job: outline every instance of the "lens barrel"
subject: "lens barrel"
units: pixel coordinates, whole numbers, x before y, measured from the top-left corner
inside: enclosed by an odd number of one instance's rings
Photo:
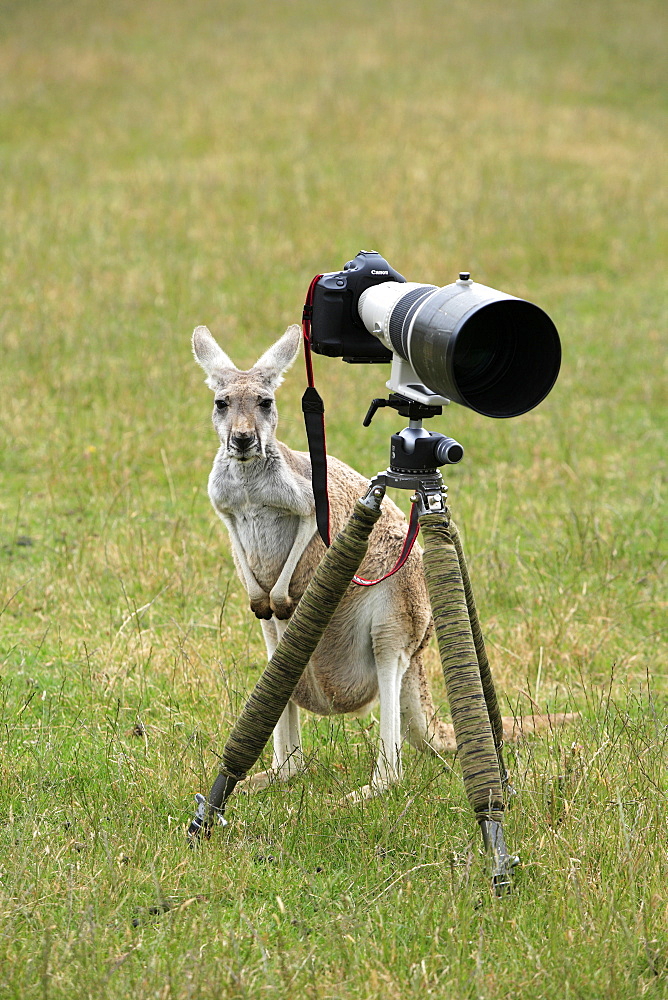
[[[517,416],[534,408],[547,396],[556,381],[561,363],[561,348],[557,330],[549,316],[534,304],[472,281],[463,274],[458,282],[439,288],[432,285],[385,283],[367,289],[359,299],[359,313],[367,329],[407,362],[428,389],[487,416],[501,418]]]

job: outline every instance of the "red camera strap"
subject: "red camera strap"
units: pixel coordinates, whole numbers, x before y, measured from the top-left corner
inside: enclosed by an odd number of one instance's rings
[[[313,490],[316,509],[316,520],[319,533],[327,548],[331,545],[330,510],[327,482],[327,461],[324,410],[324,404],[315,386],[311,347],[311,326],[314,290],[322,275],[316,275],[311,282],[303,309],[302,322],[303,345],[308,386],[302,397],[302,406],[311,461]],[[375,580],[367,580],[357,576],[353,577],[353,583],[366,587],[374,586],[398,572],[408,559],[419,530],[417,503],[412,505],[408,530],[401,553],[394,567],[381,577]]]
[[[409,556],[415,542],[419,530],[418,517],[418,507],[417,503],[413,503],[411,509],[409,525],[403,547],[399,557],[393,568],[376,580],[369,580],[356,576],[353,577],[353,582],[359,586],[368,587],[373,586],[392,576],[402,568]]]

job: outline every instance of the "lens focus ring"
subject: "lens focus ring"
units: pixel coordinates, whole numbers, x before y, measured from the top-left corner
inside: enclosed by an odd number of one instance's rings
[[[407,344],[407,336],[412,318],[422,300],[434,291],[437,286],[431,285],[423,285],[408,292],[398,300],[393,309],[390,317],[388,333],[395,352],[408,361]]]

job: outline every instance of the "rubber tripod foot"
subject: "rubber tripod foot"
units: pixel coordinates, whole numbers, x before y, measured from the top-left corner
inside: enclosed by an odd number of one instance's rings
[[[510,893],[512,889],[512,871],[518,865],[520,860],[518,856],[509,854],[505,842],[502,824],[493,820],[480,820],[480,826],[486,852],[492,861],[492,884],[497,897],[501,897]]]
[[[210,838],[212,818],[215,818],[216,824],[224,827],[228,825],[228,821],[224,817],[223,810],[219,807],[211,806],[210,802],[205,796],[200,793],[195,793],[195,799],[197,807],[195,815],[187,831],[188,841],[192,847],[201,837]]]

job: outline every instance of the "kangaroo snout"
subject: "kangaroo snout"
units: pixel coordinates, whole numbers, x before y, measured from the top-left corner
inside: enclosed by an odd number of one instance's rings
[[[231,434],[228,440],[228,450],[231,455],[244,459],[252,457],[259,453],[259,443],[256,433],[244,432]]]

